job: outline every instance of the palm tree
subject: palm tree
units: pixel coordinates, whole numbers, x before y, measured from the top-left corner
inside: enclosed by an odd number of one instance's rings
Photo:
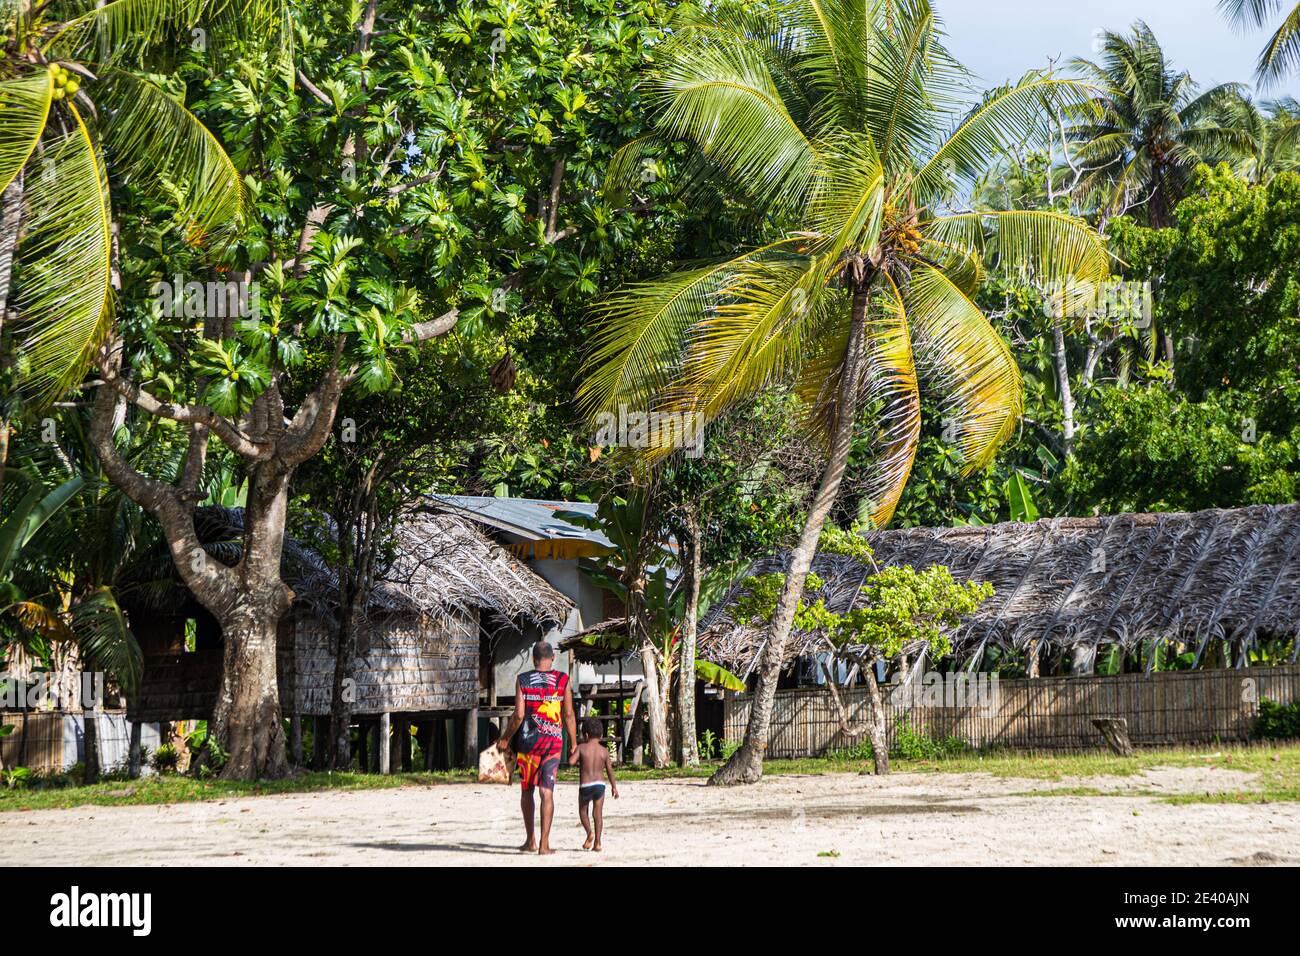
[[[1228,122],[1243,94],[1240,84],[1223,84],[1200,93],[1188,73],[1175,71],[1148,25],[1136,20],[1131,37],[1106,31],[1102,36],[1100,63],[1078,58],[1072,64],[1082,77],[1100,89],[1089,115],[1080,118],[1067,132],[1076,165],[1086,169],[1079,182],[1079,192],[1094,199],[1104,219],[1142,209],[1150,226],[1159,227],[1171,225],[1173,209],[1185,191],[1191,173],[1198,164],[1237,159],[1249,149],[1249,134]]]
[[[1045,101],[1077,106],[1088,94],[1073,80],[1040,73],[991,92],[964,114],[960,105],[969,76],[946,52],[935,13],[925,0],[779,0],[763,7],[730,5],[685,17],[659,52],[647,82],[657,100],[655,135],[693,149],[700,168],[780,229],[778,236],[734,257],[624,288],[603,303],[578,400],[590,415],[619,408],[697,414],[709,420],[768,387],[791,381],[809,409],[809,430],[825,446],[826,462],[797,544],[790,552],[785,583],[764,648],[745,743],[713,779],[716,784],[759,780],[776,685],[796,608],[824,522],[839,491],[859,410],[879,409],[878,470],[870,486],[873,522],[889,521],[910,471],[920,432],[919,366],[947,399],[951,426],[968,472],[984,467],[1015,428],[1021,411],[1021,385],[1015,357],[973,301],[988,254],[1048,281],[1088,284],[1108,274],[1102,240],[1081,220],[1054,211],[962,212],[952,208],[993,156],[1034,133]],[[615,179],[654,143],[636,142],[615,160]]]
[[[1260,53],[1257,65],[1256,77],[1262,87],[1277,82],[1295,70],[1300,63],[1300,3],[1292,7]],[[1260,29],[1268,27],[1273,17],[1288,7],[1286,0],[1220,0],[1219,9],[1236,25],[1244,29]]]
[[[210,244],[240,220],[244,201],[240,176],[222,148],[196,117],[155,83],[125,68],[161,38],[204,25],[241,34],[275,14],[270,3],[235,4],[230,0],[115,0],[83,13],[85,4],[5,2],[0,22],[7,42],[0,72],[0,192],[4,193],[0,221],[0,324],[11,311],[18,343],[18,373],[25,390],[44,403],[80,382],[112,321],[114,292],[114,228],[109,172],[172,204],[178,203],[181,239],[194,246]],[[50,12],[70,8],[78,14],[66,20],[51,19]],[[19,281],[10,296],[15,271]]]
[[[1264,102],[1258,106],[1246,98],[1235,108],[1231,121],[1239,126],[1249,135],[1249,147],[1238,163],[1239,172],[1253,184],[1268,183],[1278,172],[1300,170],[1300,104],[1289,96],[1277,100]]]

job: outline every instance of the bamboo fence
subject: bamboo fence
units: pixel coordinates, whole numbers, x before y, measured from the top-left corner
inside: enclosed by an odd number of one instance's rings
[[[1090,750],[1105,745],[1091,719],[1099,717],[1125,717],[1132,743],[1150,746],[1248,740],[1264,697],[1284,704],[1300,700],[1300,664],[1271,667],[1131,674],[1103,677],[1076,677],[1000,680],[986,707],[977,704],[925,706],[883,684],[890,743],[895,743],[900,717],[914,730],[938,740],[954,737],[975,748],[1001,747],[1024,750]],[[809,757],[855,746],[867,735],[844,735],[829,691],[822,686],[778,691],[775,699],[766,755],[775,758]],[[742,739],[752,703],[750,696],[736,696],[724,701],[725,740],[736,743]],[[869,713],[866,687],[841,688],[840,695],[851,722],[865,721]]]

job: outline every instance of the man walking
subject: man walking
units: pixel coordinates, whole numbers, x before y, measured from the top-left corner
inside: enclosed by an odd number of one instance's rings
[[[509,749],[518,729],[515,745],[522,786],[521,805],[527,838],[520,851],[550,854],[549,837],[554,811],[554,789],[563,747],[563,732],[567,730],[573,746],[577,747],[576,720],[568,675],[554,669],[554,650],[548,642],[538,642],[532,649],[533,669],[518,676],[516,683],[515,710],[497,745],[502,751]],[[534,839],[534,789],[541,793],[541,825],[540,842]]]

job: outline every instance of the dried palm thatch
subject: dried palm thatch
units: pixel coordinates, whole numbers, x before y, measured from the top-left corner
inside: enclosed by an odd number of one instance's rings
[[[1149,641],[1182,643],[1196,652],[1198,662],[1210,640],[1233,640],[1240,664],[1249,650],[1268,640],[1293,641],[1292,660],[1300,649],[1300,504],[1196,512],[1046,519],[1035,522],[941,529],[896,529],[868,534],[879,567],[947,565],[956,581],[989,581],[996,591],[953,635],[954,653],[960,660],[973,661],[989,646],[1020,652],[1035,646],[1039,652],[1114,643],[1128,651]],[[743,577],[705,619],[700,640],[700,657],[746,673],[761,650],[767,629],[733,621],[729,613],[745,586]],[[821,595],[831,611],[847,611],[871,568],[845,556],[820,554],[812,569],[827,582]],[[786,661],[827,648],[820,635],[795,633],[786,647]],[[775,555],[755,561],[745,576],[783,571],[789,556]]]
[[[395,531],[390,558],[375,585],[365,611],[367,618],[382,615],[415,615],[439,617],[469,608],[492,611],[505,620],[526,619],[542,624],[563,622],[573,605],[571,601],[468,522],[451,515],[419,511],[402,520]],[[338,602],[338,577],[317,551],[291,536],[285,537],[282,565],[284,580],[295,591],[295,603],[331,621]],[[206,507],[196,511],[196,526],[208,552],[218,559],[231,564],[238,560],[243,532],[243,509]]]

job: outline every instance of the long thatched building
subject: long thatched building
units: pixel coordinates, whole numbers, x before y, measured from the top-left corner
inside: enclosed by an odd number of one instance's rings
[[[962,623],[954,638],[955,653],[964,663],[976,665],[989,647],[1057,665],[1052,669],[1089,672],[1098,647],[1113,644],[1128,652],[1146,648],[1145,661],[1154,661],[1151,646],[1174,645],[1202,664],[1246,666],[1252,651],[1263,649],[1295,662],[1300,649],[1300,504],[1186,513],[1136,514],[938,529],[896,529],[868,534],[878,567],[946,565],[958,581],[990,581],[996,593]],[[743,577],[702,623],[700,656],[746,674],[751,671],[766,638],[765,629],[733,621],[729,612],[746,583]],[[845,556],[818,555],[812,569],[828,583],[821,593],[832,611],[845,612],[872,568]],[[827,649],[817,634],[795,634],[786,648],[786,663]],[[787,555],[756,560],[746,576],[785,570]]]

